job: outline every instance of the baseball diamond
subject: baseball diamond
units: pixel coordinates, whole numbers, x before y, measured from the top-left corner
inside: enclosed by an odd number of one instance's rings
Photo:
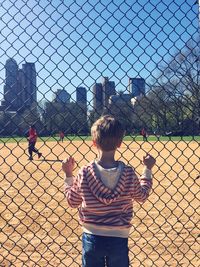
[[[0,173],[1,187],[0,193],[1,201],[0,210],[1,214],[0,221],[1,228],[0,237],[1,242],[0,253],[0,266],[77,266],[81,261],[80,257],[81,245],[81,229],[78,223],[76,212],[67,206],[63,192],[63,180],[60,161],[66,157],[69,152],[76,157],[78,164],[82,165],[88,162],[96,153],[92,146],[91,141],[66,141],[62,143],[52,142],[38,142],[38,148],[45,157],[29,162],[24,152],[27,148],[27,143],[14,143],[0,144],[1,158],[1,169]],[[118,158],[134,166],[137,173],[141,173],[141,166],[140,161],[143,155],[147,152],[159,158],[153,171],[154,179],[153,190],[147,202],[142,205],[135,203],[134,208],[137,216],[134,216],[129,243],[131,265],[138,266],[143,262],[144,266],[152,266],[152,261],[158,266],[164,266],[166,261],[171,266],[188,266],[188,260],[195,267],[198,261],[199,233],[199,201],[200,197],[199,186],[200,180],[196,178],[200,169],[200,163],[199,159],[200,149],[198,142],[192,141],[187,143],[182,141],[176,142],[138,142],[124,141],[117,154]],[[120,157],[123,152],[123,159]]]

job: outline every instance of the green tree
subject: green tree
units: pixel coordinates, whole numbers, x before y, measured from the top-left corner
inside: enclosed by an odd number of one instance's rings
[[[190,119],[194,120],[196,117],[200,117],[200,47],[199,45],[200,39],[192,40],[188,42],[183,50],[179,51],[174,55],[173,55],[171,59],[163,69],[163,74],[165,77],[165,82],[167,76],[167,84],[170,89],[172,96],[178,98],[182,104],[183,119]]]
[[[85,134],[88,132],[87,113],[87,107],[81,105],[73,102],[69,103],[50,102],[46,102],[43,114],[43,122],[49,134],[53,134],[57,133],[61,130],[65,132],[65,134]]]
[[[44,126],[41,120],[41,116],[38,109],[38,105],[35,103],[30,106],[30,108],[26,108],[22,114],[20,114],[20,128],[25,132],[27,131],[30,125],[35,125],[35,126],[37,130],[40,135],[42,134],[44,130]]]

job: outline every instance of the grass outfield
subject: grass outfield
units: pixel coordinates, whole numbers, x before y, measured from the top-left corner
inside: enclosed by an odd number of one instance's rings
[[[161,136],[157,137],[153,135],[151,135],[148,137],[148,141],[152,142],[161,141],[187,141],[185,142],[195,141],[199,142],[200,140],[200,136]],[[17,137],[0,137],[0,143],[6,143],[23,142],[27,142],[27,139],[24,137],[19,137],[15,136]],[[89,141],[91,140],[91,136],[68,136],[64,138],[64,141]],[[143,137],[139,135],[137,136],[125,136],[123,140],[126,141],[143,141]],[[42,137],[38,138],[38,142],[44,142],[55,141],[59,141],[59,137],[55,136],[56,137]]]

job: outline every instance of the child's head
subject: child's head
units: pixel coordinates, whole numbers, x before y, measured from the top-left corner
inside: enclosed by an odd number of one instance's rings
[[[106,115],[101,117],[92,125],[91,132],[92,137],[93,141],[96,145],[99,148],[103,151],[109,151],[116,150],[120,145],[122,141],[124,135],[124,131],[123,127],[119,121],[117,119],[110,115]]]

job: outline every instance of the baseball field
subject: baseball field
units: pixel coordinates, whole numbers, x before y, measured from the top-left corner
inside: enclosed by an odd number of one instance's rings
[[[62,143],[57,141],[38,142],[36,146],[43,155],[39,160],[35,154],[33,162],[28,160],[27,147],[27,142],[0,142],[0,196],[1,200],[0,209],[0,267],[8,267],[12,266],[21,267],[50,266],[59,267],[70,266],[74,267],[81,266],[81,228],[78,222],[77,211],[68,207],[63,194],[63,174],[61,170],[61,161],[69,155],[73,155],[77,162],[76,172],[80,166],[96,158],[96,151],[91,142],[86,140],[72,141],[67,140]],[[156,165],[153,170],[154,182],[153,189],[149,198],[143,205],[135,203],[135,215],[132,221],[132,229],[129,242],[131,266],[142,266],[146,267],[155,266],[200,266],[199,250],[200,240],[200,227],[199,223],[200,213],[199,205],[200,201],[200,146],[198,141],[153,141],[148,142],[125,140],[117,153],[116,158],[135,167],[136,173],[140,175],[143,167],[140,160],[148,152],[156,158]]]

